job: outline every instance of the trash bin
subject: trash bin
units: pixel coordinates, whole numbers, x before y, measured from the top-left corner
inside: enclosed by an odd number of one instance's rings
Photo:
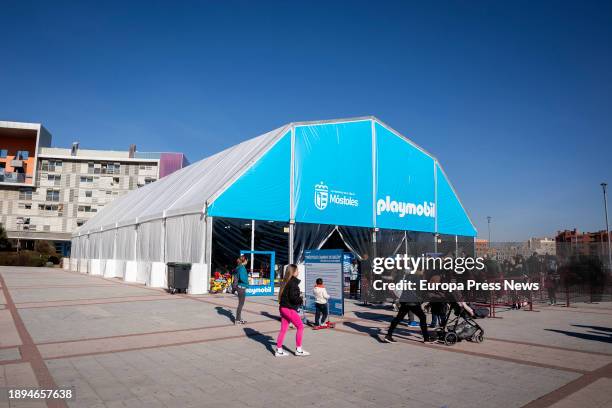
[[[168,291],[172,294],[179,292],[186,293],[188,287],[189,281],[189,275],[191,267],[191,263],[181,263],[171,262],[167,264],[167,273]]]

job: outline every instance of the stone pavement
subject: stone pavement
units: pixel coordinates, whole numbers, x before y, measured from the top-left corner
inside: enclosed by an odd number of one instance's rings
[[[484,344],[462,342],[454,346],[421,344],[419,331],[403,325],[398,329],[399,344],[382,344],[377,336],[385,329],[394,312],[382,307],[365,307],[347,301],[347,313],[334,330],[305,331],[304,348],[313,354],[306,358],[273,358],[272,349],[279,327],[276,304],[272,298],[247,298],[245,315],[247,326],[235,326],[230,322],[237,299],[230,295],[185,296],[168,294],[157,289],[55,269],[0,267],[0,387],[75,387],[76,399],[69,401],[0,401],[0,407],[293,407],[556,407],[612,407],[612,304],[581,304],[575,307],[538,307],[535,312],[511,311],[497,313],[500,318],[479,320],[487,333]],[[284,346],[294,350],[294,331],[290,331]]]

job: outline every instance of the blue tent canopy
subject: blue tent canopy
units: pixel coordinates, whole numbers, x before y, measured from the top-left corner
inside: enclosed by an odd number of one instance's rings
[[[207,201],[207,214],[214,217],[224,217],[337,225],[417,231],[454,235],[475,236],[476,230],[437,158],[374,117],[289,124],[266,141],[268,146],[255,157],[249,158],[250,164],[246,166]]]

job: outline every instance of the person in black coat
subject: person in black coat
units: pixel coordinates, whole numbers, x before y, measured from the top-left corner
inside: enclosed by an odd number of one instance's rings
[[[283,348],[283,340],[291,322],[297,329],[296,336],[296,356],[307,356],[311,354],[301,348],[304,326],[300,316],[298,310],[303,304],[303,300],[299,286],[300,282],[298,278],[298,269],[296,265],[290,263],[287,267],[278,297],[279,305],[279,311],[281,318],[281,328],[277,340],[277,348],[275,354],[278,357],[283,357],[288,355]]]

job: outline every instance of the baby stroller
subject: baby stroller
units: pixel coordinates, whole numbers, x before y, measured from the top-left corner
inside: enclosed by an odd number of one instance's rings
[[[438,340],[450,346],[462,340],[467,340],[480,343],[484,340],[484,330],[474,320],[474,313],[470,307],[463,302],[451,302],[450,307],[446,315],[446,319],[444,325],[437,330]],[[454,312],[455,317],[451,317]]]

